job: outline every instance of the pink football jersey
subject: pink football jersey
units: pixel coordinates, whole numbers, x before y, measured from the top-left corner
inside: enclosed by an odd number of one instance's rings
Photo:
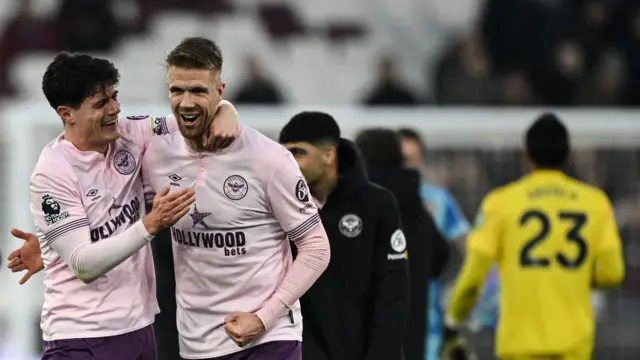
[[[177,129],[175,118],[157,118],[145,116],[120,118],[118,125],[122,136],[110,145],[106,154],[90,151],[80,151],[62,135],[49,143],[42,152],[31,178],[30,187],[31,210],[37,230],[45,266],[44,275],[45,294],[41,320],[44,340],[112,336],[132,331],[151,324],[158,309],[155,294],[155,277],[150,245],[145,246],[134,255],[90,284],[82,283],[51,245],[61,246],[72,237],[85,237],[87,243],[105,241],[127,229],[144,215],[144,203],[142,183],[140,176],[142,155],[154,134],[161,135]]]
[[[196,153],[189,148],[179,133],[153,139],[144,158],[143,177],[155,192],[170,184],[172,190],[195,188],[196,202],[189,213],[171,229],[177,290],[177,314],[181,356],[190,360],[222,356],[241,350],[224,331],[224,318],[234,311],[257,312],[278,288],[292,263],[292,258],[289,241],[303,237],[309,230],[321,222],[317,209],[310,197],[306,183],[293,157],[285,148],[251,128],[241,125],[239,136],[230,147],[216,152]],[[283,316],[263,335],[252,342],[248,346],[276,340],[290,340],[301,341],[302,329],[300,306],[298,302]]]

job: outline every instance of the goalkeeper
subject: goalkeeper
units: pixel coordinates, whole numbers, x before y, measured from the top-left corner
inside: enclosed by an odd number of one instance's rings
[[[446,325],[443,352],[443,359],[466,359],[469,354],[457,330],[472,308],[486,276],[494,262],[498,263],[501,288],[500,295],[500,317],[497,330],[496,351],[498,358],[505,360],[590,360],[593,347],[595,324],[590,298],[592,288],[615,288],[623,281],[624,271],[621,244],[611,204],[607,196],[600,190],[569,177],[560,170],[570,155],[569,132],[554,114],[544,114],[526,132],[526,159],[532,171],[521,179],[493,191],[485,197],[467,242],[468,247],[465,262],[455,285],[445,321]]]

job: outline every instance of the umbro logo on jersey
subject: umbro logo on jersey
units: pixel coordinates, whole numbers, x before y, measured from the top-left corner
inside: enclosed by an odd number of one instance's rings
[[[168,176],[171,181],[170,185],[173,186],[179,187],[181,185],[177,183],[182,180],[182,177],[174,173]]]
[[[98,190],[96,189],[92,189],[90,190],[89,190],[85,196],[88,197],[93,197],[97,195],[98,194]]]
[[[95,202],[97,200],[101,198],[101,196],[97,194],[99,193],[98,189],[91,189],[86,193],[85,197],[90,198],[91,198],[91,200]]]

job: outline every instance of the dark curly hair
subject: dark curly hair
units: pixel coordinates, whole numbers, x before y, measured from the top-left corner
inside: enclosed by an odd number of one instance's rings
[[[61,106],[68,106],[77,109],[85,99],[100,91],[104,91],[105,87],[110,85],[117,86],[120,76],[118,71],[114,64],[107,60],[90,56],[85,54],[62,52],[57,55],[47,68],[42,80],[42,90],[50,105],[55,109]]]

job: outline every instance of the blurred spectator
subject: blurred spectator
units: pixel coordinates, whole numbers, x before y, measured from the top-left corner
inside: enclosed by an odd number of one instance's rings
[[[52,28],[52,24],[45,19],[38,18],[34,14],[34,4],[32,0],[22,0],[18,2],[18,11],[14,18],[9,21],[0,39],[0,93],[7,94],[12,94],[15,90],[9,80],[8,71],[12,61],[18,54],[25,51],[42,50],[47,50],[52,51],[60,47],[57,40],[56,33]]]
[[[630,12],[627,31],[628,31],[629,38],[625,45],[626,45],[626,62],[628,70],[624,92],[623,104],[626,105],[636,106],[640,105],[640,5],[635,5]]]
[[[455,198],[443,187],[422,180],[419,191],[421,199],[435,221],[435,225],[446,241],[458,245],[462,250],[470,226]],[[427,306],[429,311],[427,341],[427,360],[434,360],[439,358],[443,327],[444,315],[440,302],[443,297],[442,280],[433,275],[429,280],[429,298]],[[419,171],[425,172],[425,159],[427,151],[426,145],[417,131],[407,128],[398,130],[405,167]]]
[[[107,0],[63,0],[61,7],[58,13],[57,25],[60,33],[59,33],[66,49],[71,51],[86,52],[105,52],[111,50],[119,39],[121,33],[120,28],[112,11]]]
[[[356,143],[362,154],[371,181],[381,185],[393,192],[397,199],[408,250],[410,255],[411,301],[409,326],[404,346],[405,358],[409,360],[423,360],[425,355],[425,338],[428,328],[427,318],[432,314],[426,312],[430,293],[429,279],[438,277],[443,271],[448,261],[449,249],[446,241],[438,230],[434,221],[422,204],[420,196],[420,174],[414,169],[404,168],[404,161],[399,139],[394,131],[386,129],[371,129],[361,132],[356,139]]]
[[[542,102],[546,105],[563,106],[572,105],[578,85],[583,79],[585,75],[585,51],[581,44],[575,40],[567,38],[559,41],[553,50],[551,57],[551,63],[545,66],[544,61],[538,66],[533,69],[534,86],[541,97]]]
[[[622,82],[624,75],[624,69],[620,59],[614,54],[604,54],[596,66],[593,73],[586,78],[579,87],[576,97],[576,105],[593,106],[612,106],[619,105],[622,88]]]
[[[492,76],[491,64],[485,53],[484,46],[478,35],[473,34],[464,38],[453,46],[445,55],[437,66],[436,83],[435,88],[438,104],[447,105],[462,105],[466,104],[483,105],[499,104],[502,93],[500,85]]]
[[[249,55],[245,59],[245,74],[248,76],[240,86],[240,89],[233,100],[237,104],[270,105],[275,105],[283,102],[283,98],[276,84],[265,75],[263,68],[255,56]]]
[[[417,100],[415,95],[408,85],[404,83],[400,78],[397,70],[395,61],[390,56],[385,56],[380,59],[379,66],[379,71],[377,83],[364,99],[365,104],[371,106],[398,106],[402,105],[407,106],[417,104]]]

